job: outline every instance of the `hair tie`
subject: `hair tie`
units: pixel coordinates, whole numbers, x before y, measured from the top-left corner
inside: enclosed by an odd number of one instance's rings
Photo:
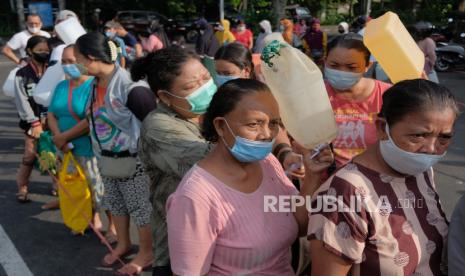
[[[108,43],[110,51],[110,57],[112,62],[116,62],[118,53],[117,54],[117,50],[118,52],[116,44],[111,40],[109,40]]]

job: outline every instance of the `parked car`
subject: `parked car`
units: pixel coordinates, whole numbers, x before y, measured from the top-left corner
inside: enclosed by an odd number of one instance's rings
[[[311,21],[312,17],[310,12],[308,8],[297,5],[290,5],[285,7],[285,12],[286,18],[291,18],[296,22],[302,19],[306,20],[307,22]]]
[[[175,20],[167,17],[159,13],[153,11],[133,10],[128,10],[124,11],[118,11],[114,19],[122,24],[124,28],[136,34],[147,32],[153,20],[158,20],[163,26],[169,38],[172,39],[173,36],[181,34],[184,35],[186,34],[186,27],[181,25]]]

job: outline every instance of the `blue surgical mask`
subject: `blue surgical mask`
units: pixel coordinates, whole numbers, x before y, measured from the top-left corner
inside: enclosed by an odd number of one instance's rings
[[[76,65],[77,64],[65,64],[67,65],[62,65],[62,66],[64,73],[73,79],[77,79],[81,77],[82,75],[80,71]]]
[[[324,73],[325,77],[329,83],[334,89],[342,91],[347,90],[348,90],[358,83],[363,76],[363,73],[359,73],[342,71],[333,69],[326,67],[324,69]]]
[[[231,80],[237,79],[240,77],[231,75],[230,76],[222,75],[217,75],[216,78],[216,83],[218,87],[222,85]]]
[[[231,128],[226,120],[224,120],[228,128],[231,133],[235,138],[235,142],[232,148],[229,147],[222,136],[223,141],[230,151],[231,153],[239,162],[248,163],[260,161],[266,158],[272,151],[275,139],[269,142],[255,141],[240,137],[235,135]]]
[[[106,31],[105,34],[105,36],[109,37],[107,38],[112,38],[116,36],[116,33],[114,32]]]
[[[384,160],[391,168],[400,173],[408,175],[417,175],[426,171],[441,160],[445,155],[446,153],[439,155],[430,154],[414,153],[405,151],[398,147],[394,142],[390,134],[389,126],[386,123],[386,132],[388,136],[388,140],[382,140],[379,142],[380,152]]]
[[[185,110],[195,114],[200,115],[204,114],[207,110],[213,97],[217,90],[217,87],[211,78],[209,81],[200,87],[188,96],[186,97],[180,97],[169,92],[165,91],[167,93],[177,98],[186,99],[191,106],[191,110]],[[186,109],[176,106],[179,108],[184,110]]]

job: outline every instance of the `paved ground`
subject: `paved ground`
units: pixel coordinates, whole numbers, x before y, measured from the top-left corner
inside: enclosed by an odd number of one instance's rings
[[[72,237],[62,222],[59,211],[42,211],[39,207],[44,203],[54,198],[49,195],[50,187],[50,181],[48,177],[33,174],[30,189],[32,202],[28,204],[17,204],[14,195],[16,191],[15,174],[22,151],[22,135],[17,126],[17,117],[14,104],[0,92],[0,275],[17,275],[21,276],[38,275],[112,275],[111,270],[100,267],[99,263],[106,250],[99,242],[96,236],[92,234],[82,237]],[[436,169],[437,184],[446,213],[450,215],[458,199],[465,191],[465,119],[462,115],[457,124],[455,140],[446,159],[439,164]],[[465,104],[465,73],[459,72],[440,74],[441,81],[451,89],[461,102]],[[0,85],[13,65],[0,57]],[[10,255],[11,252],[19,255]]]

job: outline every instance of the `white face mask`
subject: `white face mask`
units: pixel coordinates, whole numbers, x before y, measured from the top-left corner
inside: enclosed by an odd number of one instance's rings
[[[386,123],[386,132],[389,138],[388,140],[381,140],[379,144],[381,154],[386,163],[393,169],[400,173],[408,175],[416,175],[422,173],[426,171],[441,160],[446,154],[446,151],[443,155],[424,154],[408,152],[401,149],[395,144],[390,135],[389,131],[389,127]]]
[[[28,26],[27,28],[30,33],[33,34],[34,34],[38,33],[41,29],[41,27],[32,27]]]

